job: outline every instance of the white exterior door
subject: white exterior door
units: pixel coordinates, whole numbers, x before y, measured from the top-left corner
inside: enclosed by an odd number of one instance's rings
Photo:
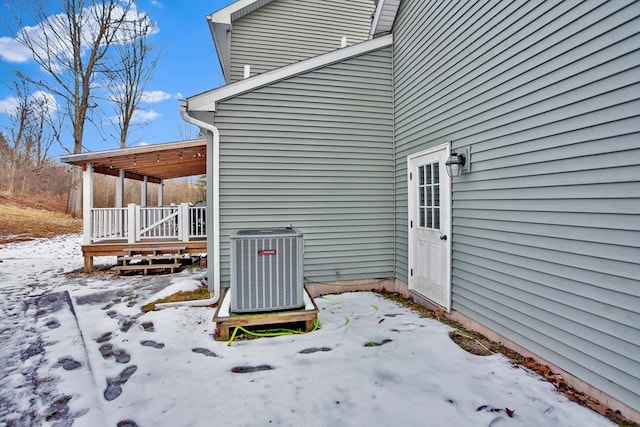
[[[446,172],[445,163],[450,151],[448,143],[408,157],[409,274],[409,289],[416,292],[449,312],[451,305],[451,179]]]

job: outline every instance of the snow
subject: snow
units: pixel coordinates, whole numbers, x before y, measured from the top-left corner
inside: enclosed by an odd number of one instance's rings
[[[82,275],[81,237],[73,235],[6,245],[0,249],[0,425],[93,426],[106,425],[208,426],[213,425],[242,426],[272,425],[285,426],[381,426],[392,425],[415,426],[607,426],[614,425],[600,415],[574,403],[555,391],[552,385],[526,369],[514,367],[503,355],[473,356],[456,345],[448,336],[451,327],[427,318],[373,293],[363,292],[316,297],[321,328],[308,334],[234,341],[231,345],[213,340],[214,328],[212,308],[178,307],[142,314],[139,307],[161,296],[197,287],[204,272],[198,268],[170,275],[121,277],[109,274]],[[505,409],[514,410],[511,418]]]

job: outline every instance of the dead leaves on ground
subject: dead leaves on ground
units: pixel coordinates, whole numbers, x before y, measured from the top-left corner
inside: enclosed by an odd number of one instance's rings
[[[481,405],[475,410],[478,412],[482,411],[489,412],[504,412],[511,418],[514,416],[515,410],[510,409],[506,407],[504,408],[497,408],[490,405]]]
[[[54,212],[30,208],[20,207],[8,204],[0,204],[0,244],[29,240],[36,238],[48,238],[63,234],[78,233],[82,227],[82,221],[61,213]]]

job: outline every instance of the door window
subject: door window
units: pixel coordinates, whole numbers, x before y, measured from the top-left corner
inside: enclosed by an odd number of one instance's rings
[[[437,162],[423,165],[418,167],[419,177],[418,185],[419,201],[419,226],[423,228],[440,229],[440,185],[439,166]]]

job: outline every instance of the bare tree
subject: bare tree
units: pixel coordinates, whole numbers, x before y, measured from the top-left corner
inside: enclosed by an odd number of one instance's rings
[[[36,91],[28,96],[31,115],[29,123],[27,143],[25,151],[26,156],[30,161],[36,173],[39,173],[44,164],[49,160],[49,151],[61,132],[62,123],[58,119],[57,112],[59,107],[52,95],[40,91]]]
[[[150,80],[157,64],[160,53],[155,51],[154,47],[149,41],[148,37],[156,28],[155,23],[146,16],[142,16],[136,20],[128,23],[123,29],[121,43],[117,44],[110,57],[111,63],[106,72],[108,81],[106,86],[109,98],[114,103],[117,114],[117,122],[115,126],[118,131],[118,136],[120,148],[126,148],[129,133],[134,121],[134,115],[139,109],[146,87]]]
[[[3,177],[3,184],[6,191],[12,194],[16,189],[19,169],[21,171],[23,186],[26,181],[38,174],[42,166],[47,159],[48,153],[53,141],[51,127],[55,123],[52,119],[53,113],[58,109],[54,98],[40,91],[31,94],[29,83],[25,80],[13,81],[14,100],[15,106],[11,111],[7,111],[10,118],[11,124],[0,142],[0,157],[2,161]]]
[[[30,75],[20,74],[22,78],[38,85],[45,90],[56,95],[65,101],[67,115],[70,122],[73,141],[72,153],[82,153],[85,122],[89,116],[90,110],[98,106],[92,96],[98,73],[105,71],[102,67],[104,59],[110,47],[119,42],[119,30],[127,18],[127,14],[131,4],[117,0],[59,0],[55,6],[56,14],[44,9],[43,2],[32,2],[33,10],[27,15],[40,24],[36,27],[24,25],[20,14],[16,14],[15,19],[19,26],[18,40],[32,52],[34,60],[50,78],[46,80],[38,79]],[[82,211],[81,196],[81,171],[76,167],[73,172],[71,189],[68,201],[68,211],[75,216],[80,216]],[[19,0],[13,5],[15,10],[26,3]]]

